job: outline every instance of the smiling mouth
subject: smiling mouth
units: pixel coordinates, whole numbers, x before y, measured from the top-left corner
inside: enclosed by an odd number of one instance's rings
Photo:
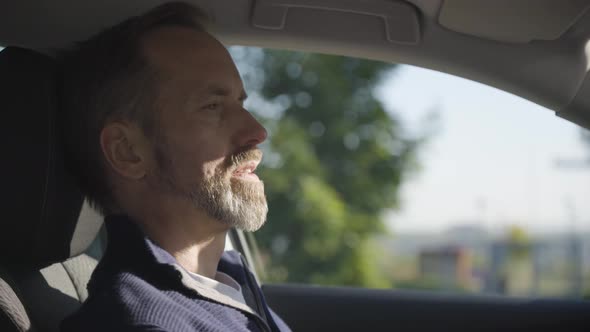
[[[254,173],[259,162],[257,161],[248,161],[239,166],[232,174],[232,177],[246,180],[250,180],[257,181],[259,180],[258,176]]]

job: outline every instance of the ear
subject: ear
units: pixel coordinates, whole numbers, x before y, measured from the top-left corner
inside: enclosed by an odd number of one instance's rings
[[[115,172],[124,177],[129,179],[138,180],[144,177],[147,173],[149,158],[149,148],[148,141],[143,132],[137,125],[131,123],[119,122],[110,122],[102,130],[100,136],[100,142],[103,154],[107,163]]]

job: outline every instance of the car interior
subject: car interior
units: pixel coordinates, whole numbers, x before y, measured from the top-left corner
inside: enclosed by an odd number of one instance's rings
[[[227,45],[240,45],[344,55],[428,68],[480,82],[514,94],[548,108],[557,115],[590,130],[590,2],[586,0],[494,0],[204,0],[190,0],[206,11],[211,18],[213,34]],[[69,171],[63,154],[56,83],[55,52],[130,16],[139,14],[166,1],[156,0],[51,1],[47,0],[5,1],[0,3],[0,45],[6,48],[0,53],[0,98],[5,117],[1,133],[4,155],[2,169],[6,176],[2,203],[5,216],[0,223],[0,331],[58,331],[60,321],[81,306],[87,297],[86,285],[105,245],[101,230],[102,217],[88,205]],[[269,304],[294,331],[359,330],[465,331],[472,330],[590,330],[590,302],[584,300],[507,298],[499,296],[435,294],[428,292],[273,284],[261,285]],[[230,236],[232,246],[249,258],[249,250],[243,233],[234,230]]]

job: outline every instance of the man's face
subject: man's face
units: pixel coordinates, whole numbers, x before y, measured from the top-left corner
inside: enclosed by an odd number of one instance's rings
[[[145,39],[144,48],[149,62],[154,66],[159,76],[155,132],[152,138],[156,169],[147,177],[153,188],[181,200],[190,200],[196,208],[228,226],[253,231],[261,227],[266,219],[267,207],[263,184],[254,173],[263,153],[256,147],[266,139],[266,131],[243,107],[245,94],[240,76],[226,49],[208,34],[184,28],[163,28],[149,34]]]

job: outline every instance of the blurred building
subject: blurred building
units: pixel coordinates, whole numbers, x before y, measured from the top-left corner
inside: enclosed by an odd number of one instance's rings
[[[539,261],[536,254],[540,246],[530,243],[517,243],[504,239],[500,239],[491,243],[490,252],[490,271],[486,285],[486,291],[496,293],[516,295],[524,295],[529,294],[534,291],[535,286],[538,282],[536,279],[539,273],[535,273],[538,268]]]
[[[424,249],[419,253],[419,271],[421,278],[433,280],[442,287],[451,289],[458,287],[469,288],[471,283],[472,265],[471,253],[468,249],[458,246],[443,246],[443,247]]]

